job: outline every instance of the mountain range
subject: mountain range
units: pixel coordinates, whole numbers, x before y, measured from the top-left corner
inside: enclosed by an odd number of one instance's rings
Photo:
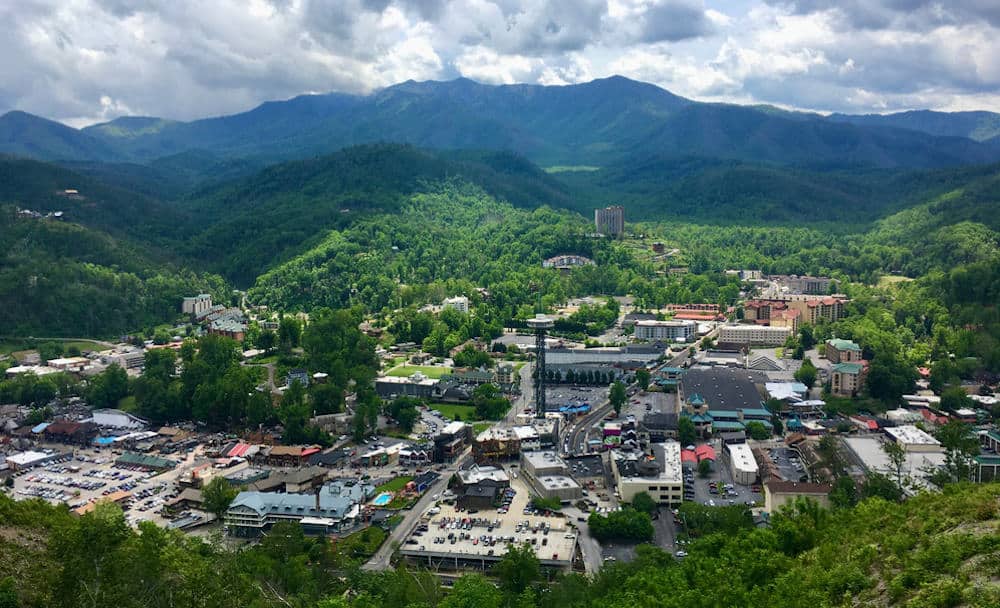
[[[676,158],[705,157],[825,169],[846,167],[925,168],[987,163],[1000,160],[1000,115],[987,112],[909,112],[884,116],[822,115],[778,110],[771,107],[696,102],[652,85],[616,76],[586,83],[562,86],[481,84],[464,78],[445,82],[405,82],[362,96],[340,94],[306,95],[283,101],[268,102],[244,113],[186,122],[150,117],[125,117],[79,130],[22,112],[11,112],[0,117],[0,151],[44,160],[149,163],[163,157],[206,152],[218,158],[263,164],[322,155],[355,144],[393,141],[431,149],[511,150],[540,165],[610,165],[638,157]]]

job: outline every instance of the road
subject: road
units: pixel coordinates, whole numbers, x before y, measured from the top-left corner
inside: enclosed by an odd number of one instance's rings
[[[444,492],[453,474],[458,470],[471,462],[471,448],[467,448],[456,461],[441,472],[441,476],[433,485],[429,487],[415,505],[404,514],[403,519],[392,531],[378,550],[362,568],[368,570],[382,570],[391,568],[391,558],[397,546],[401,545],[406,536],[413,530],[421,516],[436,502],[434,496]]]

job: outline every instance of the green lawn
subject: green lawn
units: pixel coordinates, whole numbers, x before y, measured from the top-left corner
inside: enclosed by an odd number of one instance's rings
[[[401,365],[388,370],[385,375],[403,377],[408,377],[419,371],[429,378],[433,379],[437,379],[444,375],[451,373],[451,368],[440,366],[428,366],[406,365]]]
[[[477,422],[472,425],[474,434],[477,435],[482,432],[486,430],[495,424],[495,422],[489,422],[483,421],[485,422]]]
[[[47,342],[56,342],[60,344],[67,350],[72,346],[76,346],[80,351],[91,350],[103,350],[106,348],[99,343],[86,340],[75,340],[71,341],[53,340],[36,340],[34,345],[24,340],[0,340],[0,354],[9,354],[20,351],[27,350],[34,350],[38,343]]]
[[[401,476],[395,478],[387,483],[377,487],[375,490],[376,495],[387,491],[392,492],[396,492],[404,488],[413,478],[412,476]]]
[[[448,403],[447,403],[431,403],[427,406],[431,409],[440,411],[442,415],[454,420],[459,420],[467,422],[475,421],[479,419],[476,413],[474,406]]]
[[[134,413],[137,409],[136,400],[136,396],[128,396],[121,399],[118,404],[118,409],[127,412]]]

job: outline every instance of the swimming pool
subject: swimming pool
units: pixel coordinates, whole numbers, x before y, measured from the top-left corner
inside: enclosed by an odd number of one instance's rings
[[[394,495],[390,492],[384,492],[379,495],[373,500],[373,505],[378,506],[384,506],[390,503]]]

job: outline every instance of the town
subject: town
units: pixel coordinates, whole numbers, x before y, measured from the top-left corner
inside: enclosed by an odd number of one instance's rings
[[[996,385],[967,381],[941,386],[940,369],[957,363],[930,361],[912,372],[916,379],[892,409],[865,411],[873,345],[832,336],[817,341],[815,330],[844,318],[852,302],[831,278],[733,270],[725,273],[740,283],[741,297],[730,305],[679,303],[644,309],[632,297],[578,297],[506,327],[488,326],[476,311],[491,295],[485,290],[451,296],[415,311],[397,311],[397,318],[358,318],[345,313],[285,315],[262,307],[215,303],[208,293],[179,301],[182,323],[148,338],[130,338],[120,343],[48,342],[7,357],[0,413],[0,474],[5,492],[17,500],[42,499],[83,515],[103,503],[117,503],[132,526],[146,522],[204,537],[220,533],[231,546],[258,542],[278,524],[296,523],[307,536],[373,539],[364,567],[383,570],[402,560],[450,576],[469,570],[489,571],[512,547],[528,545],[546,570],[595,573],[609,562],[633,560],[638,542],[652,542],[682,561],[687,544],[707,532],[720,512],[765,528],[776,511],[805,497],[824,506],[850,504],[862,496],[900,497],[939,489],[949,480],[995,481],[1000,459]],[[595,211],[596,232],[614,237],[624,231],[622,208]],[[189,410],[177,404],[172,391],[222,392]],[[568,255],[544,266],[552,272],[592,262]],[[586,340],[573,339],[582,325],[595,329]],[[415,339],[385,342],[408,331]],[[319,351],[341,341],[343,351]]]

